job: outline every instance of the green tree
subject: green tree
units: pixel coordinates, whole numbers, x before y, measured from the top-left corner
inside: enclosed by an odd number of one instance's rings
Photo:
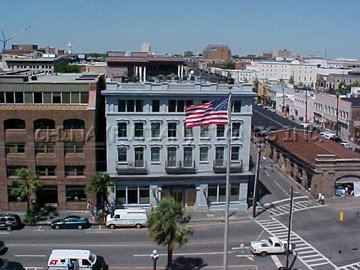
[[[80,71],[79,66],[75,65],[71,65],[63,63],[62,63],[55,65],[54,70],[55,73],[79,73]]]
[[[291,75],[289,80],[289,84],[294,84],[294,77],[295,76]]]
[[[16,170],[16,174],[18,178],[18,179],[12,181],[10,185],[11,193],[11,195],[18,197],[22,199],[27,199],[27,212],[29,213],[31,209],[31,200],[34,196],[36,199],[36,192],[41,188],[41,184],[37,175],[32,174],[31,171],[25,168],[21,168]]]
[[[104,214],[105,200],[108,192],[108,188],[114,185],[114,184],[110,177],[106,174],[102,172],[97,172],[92,175],[91,175],[89,180],[90,180],[86,188],[87,191],[92,193],[99,194],[100,198],[100,205],[103,212]]]
[[[255,78],[255,79],[253,83],[253,88],[256,93],[258,92],[259,82],[258,78]]]
[[[163,198],[158,205],[154,212],[150,214],[148,222],[148,227],[151,239],[152,239],[159,245],[163,245],[167,247],[168,254],[167,263],[167,269],[171,269],[173,251],[176,245],[182,246],[188,242],[188,236],[193,234],[193,229],[185,224],[190,221],[190,216],[186,215],[184,210],[180,204],[176,202],[173,198]]]

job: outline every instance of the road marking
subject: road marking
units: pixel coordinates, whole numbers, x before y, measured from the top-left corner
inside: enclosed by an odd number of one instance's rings
[[[342,266],[337,269],[339,270],[349,270],[360,269],[360,262],[355,262],[357,263],[354,263]]]
[[[24,267],[25,270],[31,270],[44,269],[43,267]]]
[[[6,235],[10,233],[8,232],[0,232],[0,234]]]
[[[48,255],[13,255],[16,257],[45,257]]]
[[[278,257],[279,256],[273,255],[271,255],[271,258],[275,264],[277,268],[283,267],[282,266],[282,265]]]
[[[109,230],[102,230],[96,229],[98,230],[86,231],[84,232],[87,233],[95,233],[93,234],[99,233],[97,234],[106,233],[111,233],[111,231]]]
[[[196,255],[223,255],[223,252],[202,252],[196,253],[193,252],[189,253],[176,253],[172,254],[175,256],[179,256]],[[148,257],[151,255],[147,254],[133,254],[133,257]],[[167,253],[162,253],[164,254],[158,254],[161,256],[167,256]],[[227,253],[232,253],[231,251]]]
[[[41,224],[38,228],[38,229],[35,230],[34,228],[34,231],[45,231],[40,228],[42,228]]]

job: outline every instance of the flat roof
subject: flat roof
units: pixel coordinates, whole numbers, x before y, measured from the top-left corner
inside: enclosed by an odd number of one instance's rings
[[[37,80],[30,80],[29,83],[78,83],[82,83],[97,82],[101,74],[91,73],[52,73],[54,74],[40,75],[36,76]]]
[[[270,132],[268,133],[269,139],[274,145],[277,145],[289,152],[298,157],[304,161],[308,164],[314,166],[316,163],[317,155],[321,154],[324,155],[334,155],[338,159],[360,159],[360,154],[345,147],[334,141],[322,137],[317,133],[309,132],[302,130],[295,130],[283,130]]]

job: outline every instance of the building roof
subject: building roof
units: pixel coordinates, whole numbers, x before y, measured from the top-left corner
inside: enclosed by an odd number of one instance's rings
[[[360,158],[360,154],[350,149],[346,148],[339,144],[334,141],[320,137],[321,136],[317,133],[308,132],[303,130],[282,130],[278,131],[274,131],[269,133],[269,139],[272,143],[289,152],[296,156],[310,165],[315,166],[317,155],[321,154],[326,155],[334,155],[338,159],[349,159]]]
[[[35,77],[38,79],[29,81],[31,83],[83,83],[93,83],[98,81],[101,74],[92,74],[88,73],[84,74],[76,73],[69,73],[71,74],[65,73],[55,73],[53,74],[42,75]]]
[[[92,110],[93,104],[91,107],[87,104],[0,104],[0,111],[20,110],[23,111],[30,110],[35,111],[33,110],[50,111],[75,111]]]

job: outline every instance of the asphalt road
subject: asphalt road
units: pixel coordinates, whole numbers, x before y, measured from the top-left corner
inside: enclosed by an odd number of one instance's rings
[[[113,230],[96,227],[86,230],[53,230],[48,227],[26,227],[19,231],[6,232],[0,230],[0,238],[5,241],[8,251],[2,256],[10,260],[20,262],[26,267],[37,267],[37,269],[46,269],[48,256],[53,248],[69,248],[90,249],[95,253],[104,257],[111,269],[150,269],[152,264],[150,254],[153,249],[157,249],[160,254],[158,265],[160,270],[166,263],[166,249],[155,244],[149,239],[147,229],[119,229]],[[181,248],[177,247],[174,252],[174,260],[180,260],[183,256],[189,261],[203,267],[200,269],[221,269],[223,257],[223,222],[202,222],[192,224],[194,235],[190,237],[190,242]],[[270,270],[277,269],[273,258],[269,256],[265,258],[253,256],[248,248],[251,240],[268,237],[268,235],[250,219],[243,221],[230,221],[229,236],[229,269],[261,269]],[[277,255],[278,260],[284,262],[285,255]]]

